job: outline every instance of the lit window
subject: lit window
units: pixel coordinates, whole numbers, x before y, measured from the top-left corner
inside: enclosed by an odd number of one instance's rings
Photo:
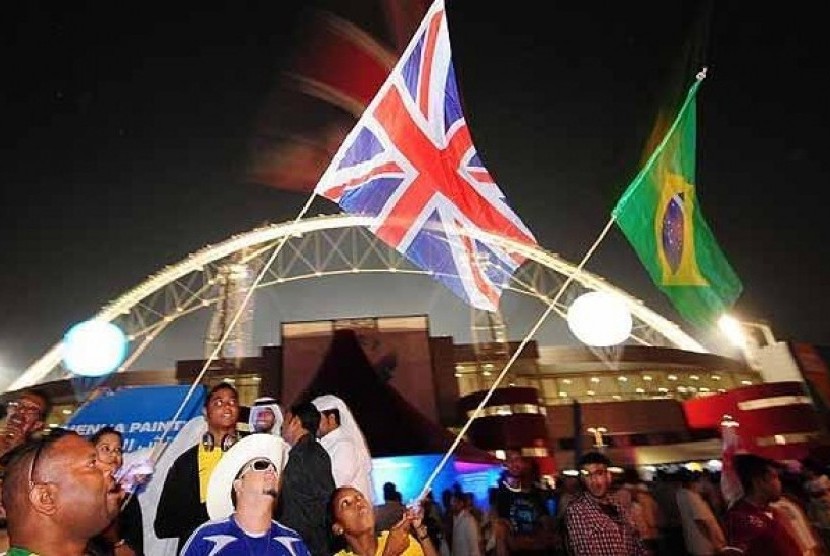
[[[652,381],[652,377],[649,375],[645,375],[642,377],[644,381]]]
[[[593,396],[595,395],[595,391],[593,390],[588,390],[587,393],[588,396]]]
[[[618,381],[623,382],[627,382],[628,380],[628,378],[624,376],[619,376],[617,379]]]
[[[592,383],[599,383],[600,381],[601,380],[597,377],[593,377],[590,379]]]
[[[667,376],[668,380],[675,381],[678,379],[676,375],[671,374]]]

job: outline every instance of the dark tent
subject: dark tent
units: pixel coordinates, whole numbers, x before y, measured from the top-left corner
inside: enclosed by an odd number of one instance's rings
[[[315,377],[299,397],[299,401],[309,401],[318,396],[327,394],[337,396],[346,403],[363,432],[373,457],[427,454],[443,454],[448,451],[455,439],[454,435],[442,426],[430,420],[409,403],[400,393],[386,383],[378,376],[365,355],[353,330],[344,329],[335,331],[330,347]],[[501,462],[490,454],[462,440],[454,453],[457,460],[468,462],[497,464]]]

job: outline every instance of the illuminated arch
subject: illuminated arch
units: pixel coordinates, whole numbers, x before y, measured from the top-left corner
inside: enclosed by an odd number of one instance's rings
[[[220,265],[232,256],[246,260],[265,257],[287,235],[285,248],[260,285],[266,287],[286,282],[348,273],[381,272],[427,274],[408,263],[401,255],[378,240],[365,228],[371,223],[368,217],[334,215],[264,226],[232,237],[217,245],[209,245],[190,255],[177,264],[165,267],[102,308],[93,318],[108,321],[127,321],[126,329],[136,344],[120,371],[125,370],[170,323],[181,317],[216,303],[215,280]],[[583,270],[574,279],[574,286],[614,293],[624,299],[636,322],[634,340],[646,345],[663,344],[690,351],[707,352],[705,348],[674,323],[648,308],[640,301],[595,274]],[[576,266],[542,247],[525,245],[504,237],[488,235],[480,239],[498,243],[538,264],[527,270],[521,270],[507,288],[549,304],[553,288],[539,287],[537,281],[544,272],[551,271],[565,278],[576,270]],[[58,342],[31,365],[8,388],[15,390],[60,377],[62,343]],[[555,307],[555,312],[563,317],[565,307]],[[360,248],[355,248],[358,241],[367,242]]]

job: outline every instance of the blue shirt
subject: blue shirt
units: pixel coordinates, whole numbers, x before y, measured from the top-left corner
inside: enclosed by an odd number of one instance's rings
[[[222,520],[208,521],[196,529],[182,549],[180,556],[248,556],[252,555],[275,556],[309,556],[308,548],[298,534],[292,530],[273,520],[269,533],[258,536],[252,536],[246,533],[236,522],[232,516]]]

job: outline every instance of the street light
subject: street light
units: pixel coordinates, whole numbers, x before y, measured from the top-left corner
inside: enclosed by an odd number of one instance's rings
[[[631,314],[624,300],[619,296],[600,291],[590,291],[579,296],[569,307],[566,317],[567,324],[572,333],[582,342],[590,346],[604,347],[622,343],[630,336],[633,324]]]
[[[742,348],[751,343],[759,344],[755,337],[746,333],[746,329],[753,329],[759,331],[763,337],[765,345],[777,343],[775,337],[769,325],[759,322],[745,321],[739,320],[733,316],[724,313],[718,321],[718,325],[721,330],[732,343],[738,347]]]
[[[723,314],[718,321],[718,326],[730,342],[741,350],[747,363],[755,370],[759,370],[758,351],[761,346],[772,345],[776,343],[776,339],[769,325],[764,323],[739,320],[731,315]],[[763,344],[756,339],[759,331],[763,339]],[[755,333],[748,333],[751,329]]]
[[[608,432],[605,427],[590,427],[586,430],[594,436],[595,448],[602,449],[606,447],[603,440],[603,434]]]

